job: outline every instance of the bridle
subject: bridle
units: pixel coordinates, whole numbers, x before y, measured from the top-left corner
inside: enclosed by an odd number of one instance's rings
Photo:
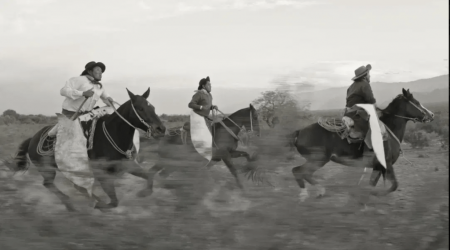
[[[130,101],[133,110],[139,121],[147,127],[147,131],[143,131],[143,130],[133,125],[127,120],[122,116],[117,111],[114,105],[114,103],[115,103],[120,106],[121,106],[118,102],[111,103],[111,105],[114,110],[115,114],[116,114],[125,122],[130,126],[136,130],[143,132],[143,133],[146,138],[150,138],[152,135],[153,127],[147,123],[146,124],[145,120],[140,117],[135,108],[131,100]],[[125,152],[119,148],[112,138],[109,134],[106,128],[105,122],[104,120],[102,124],[103,130],[103,131],[108,140],[115,149],[120,153],[124,155],[128,158],[131,158],[131,150],[128,150]]]
[[[417,118],[413,118],[404,116],[397,115],[395,114],[391,114],[382,110],[381,110],[383,113],[392,115],[396,117],[401,118],[412,121],[415,123],[418,122],[424,123],[427,122],[427,119],[424,118],[428,116],[427,115],[426,111],[425,111],[417,105],[412,102],[411,100],[407,99],[408,102],[414,107],[418,110],[423,114],[423,118],[421,119]],[[397,96],[400,97],[401,97],[406,99],[407,98],[402,95]]]

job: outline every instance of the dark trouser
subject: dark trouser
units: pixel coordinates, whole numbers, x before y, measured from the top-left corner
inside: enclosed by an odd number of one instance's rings
[[[66,117],[70,119],[75,113],[76,112],[65,110],[67,109],[62,109],[62,114],[66,116]]]
[[[66,109],[62,109],[62,114],[66,116],[66,117],[70,119],[76,112],[67,110]],[[82,115],[87,113],[89,112],[83,111],[85,112],[80,112],[77,117],[80,115]]]

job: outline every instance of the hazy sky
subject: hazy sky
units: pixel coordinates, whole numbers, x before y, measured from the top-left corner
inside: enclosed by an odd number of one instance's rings
[[[378,0],[374,1],[338,0],[201,0],[186,1],[170,0],[88,0],[67,1],[47,0],[0,0],[0,112],[11,107],[20,113],[53,114],[60,111],[63,99],[58,92],[68,78],[79,75],[88,61],[101,61],[107,65],[102,82],[113,97],[121,103],[127,101],[126,88],[140,95],[150,86],[152,90],[150,100],[156,107],[158,113],[188,113],[187,104],[202,77],[211,76],[215,104],[226,109],[232,101],[247,105],[264,88],[271,89],[276,82],[307,83],[320,87],[350,85],[356,67],[370,62],[373,66],[372,81],[397,82],[432,77],[448,73],[448,20],[448,0]]]

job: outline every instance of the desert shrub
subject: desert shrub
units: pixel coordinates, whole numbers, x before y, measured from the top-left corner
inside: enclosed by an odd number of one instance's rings
[[[422,130],[418,130],[420,131],[414,131],[407,133],[406,134],[404,138],[405,142],[410,143],[412,148],[417,148],[422,149],[422,148],[430,146],[430,144],[431,138],[430,140],[431,135],[428,133]]]
[[[160,114],[160,119],[164,120],[168,122],[185,122],[189,121],[189,115],[172,115],[162,114],[161,116]]]
[[[19,123],[15,117],[13,116],[8,115],[4,115],[0,117],[1,121],[0,124],[8,125],[17,124]]]
[[[5,111],[4,110],[3,115],[0,115],[0,125],[22,124],[53,124],[57,123],[57,117],[55,116],[47,116],[39,114],[40,115],[28,115],[18,114],[16,111],[9,109]]]
[[[3,116],[8,116],[16,118],[20,115],[14,110],[9,109],[3,112]]]
[[[439,141],[441,144],[441,148],[444,149],[448,149],[449,143],[449,130],[448,126],[446,127],[444,127],[441,131],[441,135],[439,139]]]
[[[446,149],[448,148],[449,134],[448,135],[449,125],[449,121],[448,112],[446,115],[442,112],[435,112],[435,118],[432,122],[428,123],[408,123],[406,128],[405,137],[410,137],[412,137],[408,135],[415,132],[413,131],[422,131],[428,134],[428,139],[437,141],[441,144],[441,148]]]

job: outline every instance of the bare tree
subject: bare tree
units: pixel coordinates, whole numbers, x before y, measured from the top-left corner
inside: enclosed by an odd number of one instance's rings
[[[261,93],[261,97],[254,100],[253,103],[257,108],[260,119],[265,122],[271,127],[275,126],[279,121],[279,117],[286,121],[288,120],[297,119],[299,115],[305,115],[305,111],[309,110],[309,104],[299,103],[289,91],[280,89],[277,89],[273,91],[266,91]]]

